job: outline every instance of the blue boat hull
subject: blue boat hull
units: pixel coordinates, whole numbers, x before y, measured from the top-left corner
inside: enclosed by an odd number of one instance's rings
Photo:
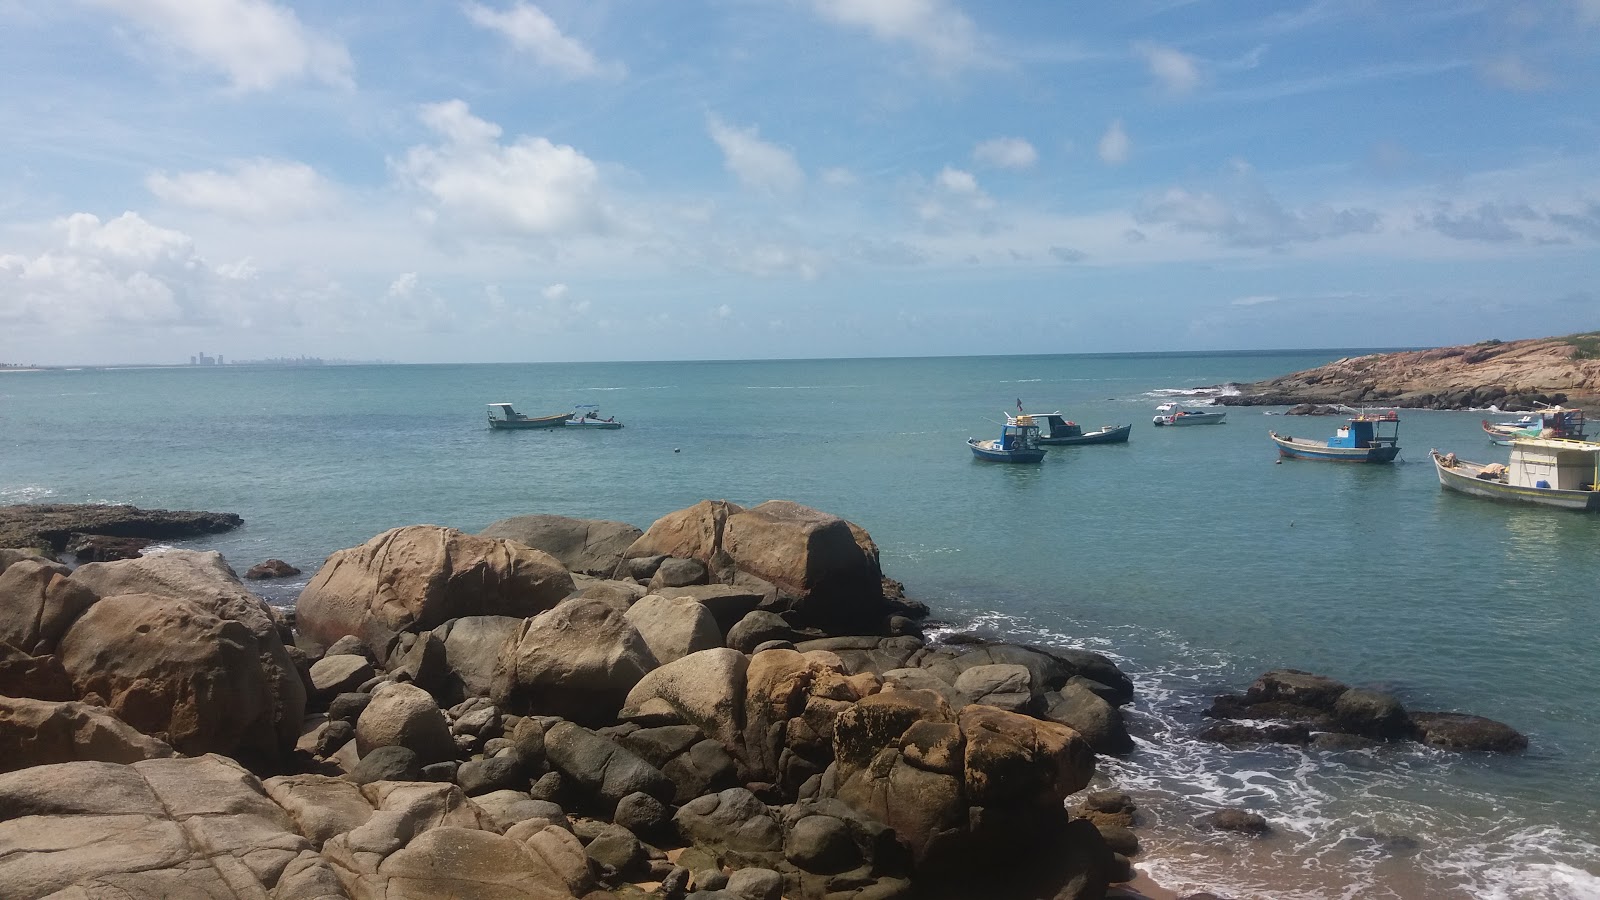
[[[969,440],[969,445],[975,457],[991,461],[1013,463],[1041,463],[1047,451],[1040,449],[999,450],[980,446],[981,441]]]
[[[1363,463],[1390,463],[1397,457],[1400,447],[1389,445],[1367,448],[1333,448],[1281,437],[1273,434],[1271,438],[1284,458]]]
[[[1100,431],[1084,433],[1076,436],[1064,437],[1040,437],[1038,441],[1041,445],[1060,446],[1123,443],[1127,442],[1131,433],[1132,424],[1115,427],[1108,431]]]

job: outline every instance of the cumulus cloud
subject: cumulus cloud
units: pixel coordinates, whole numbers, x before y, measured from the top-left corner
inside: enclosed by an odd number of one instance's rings
[[[158,172],[147,177],[145,183],[152,194],[167,203],[242,220],[267,220],[292,218],[324,208],[331,203],[333,188],[313,169],[304,163],[267,159],[236,161],[229,171],[205,170],[170,174]]]
[[[864,30],[883,42],[910,44],[942,66],[960,68],[981,63],[983,59],[979,32],[971,20],[947,0],[811,0],[811,7],[823,19],[838,25]]]
[[[152,224],[136,213],[127,212],[106,222],[91,213],[76,213],[52,223],[48,235],[50,245],[37,254],[0,254],[0,321],[79,330],[118,326],[173,326],[215,321],[230,304],[235,286],[247,279],[248,266],[221,272],[198,256],[189,235]]]
[[[94,4],[132,22],[147,38],[164,48],[174,49],[209,67],[223,72],[237,90],[266,90],[286,81],[308,78],[343,87],[352,85],[352,63],[347,48],[339,41],[313,33],[302,24],[292,9],[264,0],[90,0]]]
[[[1377,231],[1382,218],[1373,210],[1358,207],[1336,208],[1318,204],[1296,209],[1285,207],[1255,178],[1248,165],[1237,164],[1233,178],[1218,190],[1192,190],[1176,186],[1142,201],[1134,214],[1140,225],[1165,225],[1184,232],[1203,234],[1232,247],[1273,248]]]
[[[1001,137],[985,141],[977,145],[973,152],[973,159],[981,164],[997,168],[1016,169],[1026,169],[1035,165],[1038,159],[1038,153],[1032,144],[1025,139],[1014,137]]]
[[[1075,263],[1080,262],[1087,258],[1087,255],[1084,251],[1069,247],[1063,246],[1051,246],[1048,251],[1052,257],[1061,262],[1068,263]]]
[[[1485,61],[1479,66],[1479,71],[1484,80],[1493,85],[1509,90],[1521,92],[1530,92],[1542,90],[1551,86],[1552,80],[1548,75],[1531,67],[1520,57],[1514,54],[1505,54]]]
[[[1516,224],[1538,221],[1542,216],[1528,205],[1520,203],[1505,204],[1484,202],[1473,208],[1458,210],[1451,205],[1442,204],[1431,213],[1418,215],[1415,220],[1419,226],[1459,240],[1469,240],[1490,243],[1526,241],[1527,237]]]
[[[1200,83],[1201,75],[1195,58],[1169,46],[1146,42],[1142,42],[1134,45],[1135,52],[1143,59],[1150,74],[1168,94],[1183,95],[1192,92]]]
[[[708,133],[724,154],[724,167],[747,187],[768,192],[793,192],[804,184],[805,174],[791,153],[778,145],[762,140],[756,127],[742,128],[725,123],[713,114],[708,119]]]
[[[540,235],[603,231],[611,225],[611,215],[600,198],[600,176],[596,164],[572,146],[554,144],[545,138],[522,136],[508,144],[500,143],[501,127],[473,116],[466,102],[455,100],[424,106],[419,117],[440,139],[439,143],[413,147],[392,167],[403,182],[424,194],[432,204],[434,214],[482,229]]]
[[[981,192],[975,177],[969,172],[946,166],[936,177],[936,183],[942,188],[954,194],[974,195]]]
[[[563,33],[555,22],[537,5],[520,1],[503,11],[469,1],[463,7],[465,14],[474,25],[500,33],[517,49],[529,54],[536,63],[570,78],[622,78],[627,72],[619,62],[601,63],[585,45]]]
[[[563,298],[569,293],[569,288],[567,284],[563,283],[554,283],[542,289],[541,294],[545,299],[555,301]]]
[[[1113,121],[1098,143],[1098,152],[1102,161],[1109,165],[1120,165],[1128,161],[1131,153],[1132,144],[1121,119]]]

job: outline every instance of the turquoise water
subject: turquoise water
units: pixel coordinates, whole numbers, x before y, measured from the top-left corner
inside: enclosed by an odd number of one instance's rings
[[[1479,461],[1505,458],[1477,429],[1482,413],[1404,412],[1399,463],[1372,467],[1276,461],[1266,430],[1324,437],[1337,421],[1267,417],[1261,409],[1233,408],[1225,425],[1158,429],[1148,424],[1163,391],[1252,380],[1325,363],[1347,351],[1242,355],[1136,355],[753,362],[99,370],[0,374],[0,503],[103,501],[240,512],[245,528],[191,545],[222,550],[238,569],[274,555],[312,572],[327,554],[397,525],[430,522],[474,530],[505,516],[536,512],[619,519],[640,524],[709,496],[749,503],[782,496],[837,513],[866,526],[882,548],[885,568],[952,625],[1113,652],[1138,678],[1142,693],[1132,721],[1142,744],[1132,759],[1102,767],[1138,795],[1151,817],[1145,866],[1176,886],[1263,897],[1597,897],[1600,887],[1600,717],[1592,702],[1600,624],[1600,516],[1508,507],[1441,492],[1426,453],[1433,446]],[[1464,710],[1507,721],[1531,735],[1527,756],[1487,759],[1400,748],[1361,754],[1225,751],[1189,740],[1208,697],[1284,665],[1394,690],[1413,708]],[[1135,422],[1129,445],[1057,449],[1035,468],[975,462],[963,441],[990,434],[1019,397],[1032,412],[1059,409],[1086,426]],[[483,423],[486,402],[505,400],[532,415],[592,402],[628,424],[619,432],[491,432]],[[1201,834],[1191,820],[1220,803],[1258,807],[1278,826],[1276,836],[1255,842]],[[267,588],[269,599],[287,603],[304,580]]]

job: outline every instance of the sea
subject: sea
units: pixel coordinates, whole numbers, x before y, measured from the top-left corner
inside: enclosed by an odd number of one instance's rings
[[[242,529],[174,546],[221,550],[237,570],[275,556],[308,574],[259,588],[271,602],[288,605],[327,556],[395,526],[430,522],[474,532],[505,516],[545,513],[649,523],[707,497],[749,504],[783,497],[838,514],[870,530],[888,573],[934,609],[933,634],[958,631],[1110,654],[1136,680],[1138,696],[1128,715],[1138,747],[1127,759],[1101,759],[1098,784],[1126,789],[1140,805],[1141,868],[1170,888],[1246,898],[1594,898],[1600,887],[1600,516],[1509,506],[1441,491],[1427,451],[1435,447],[1477,462],[1506,459],[1479,428],[1490,412],[1401,410],[1400,460],[1370,467],[1278,460],[1266,433],[1331,436],[1338,419],[1281,417],[1282,408],[1230,408],[1223,425],[1154,428],[1154,406],[1169,399],[1203,405],[1235,384],[1309,368],[1361,350],[770,361],[93,369],[0,373],[0,502],[91,502],[240,513]],[[1444,753],[1413,744],[1331,753],[1279,746],[1235,751],[1196,740],[1209,699],[1286,666],[1396,693],[1410,709],[1466,711],[1504,721],[1529,735],[1530,750],[1515,756]],[[974,460],[965,440],[992,436],[1019,401],[1032,413],[1058,410],[1087,428],[1133,422],[1129,444],[1055,449],[1036,467]],[[486,403],[503,401],[536,415],[592,404],[627,424],[622,431],[496,431],[485,427]],[[1273,826],[1264,838],[1203,831],[1197,820],[1223,806],[1254,809]]]

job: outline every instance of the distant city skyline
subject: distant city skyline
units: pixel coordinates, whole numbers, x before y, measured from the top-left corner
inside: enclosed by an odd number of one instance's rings
[[[678,0],[671,2],[473,0],[349,8],[276,0],[87,0],[58,4],[0,4],[0,73],[9,89],[0,113],[0,359],[42,364],[182,364],[202,346],[221,359],[343,356],[417,362],[847,357],[1417,346],[1558,335],[1600,326],[1600,2],[1332,1],[1133,0],[1113,5],[941,0]]]

